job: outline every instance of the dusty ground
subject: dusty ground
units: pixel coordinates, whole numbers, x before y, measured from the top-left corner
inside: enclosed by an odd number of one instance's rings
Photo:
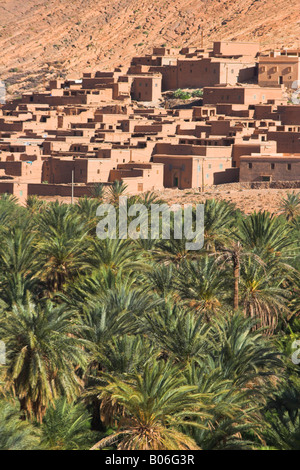
[[[225,200],[234,203],[237,207],[247,214],[257,211],[269,210],[272,213],[278,214],[280,211],[279,207],[282,199],[286,197],[287,193],[294,191],[299,193],[300,189],[290,190],[292,189],[233,189],[214,189],[208,190],[202,193],[194,190],[182,190],[165,189],[164,192],[156,193],[169,203],[203,203],[206,199],[210,199],[214,198],[218,200]]]
[[[157,191],[155,192],[158,197],[164,200],[169,204],[203,203],[206,199],[210,199],[214,198],[218,200],[225,200],[234,203],[237,207],[247,214],[257,211],[269,210],[272,213],[278,214],[280,211],[280,204],[282,199],[286,197],[287,193],[294,191],[299,193],[300,189],[228,189],[223,189],[224,185],[221,189],[215,188],[201,192],[191,189],[184,190],[172,189],[166,189],[163,191]],[[40,199],[48,201],[53,201],[57,200],[60,202],[71,203],[71,197],[44,197]],[[77,202],[78,198],[74,198],[74,202]]]

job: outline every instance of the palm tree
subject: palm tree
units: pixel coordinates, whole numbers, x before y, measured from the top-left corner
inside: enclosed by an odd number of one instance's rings
[[[1,297],[9,305],[19,301],[24,301],[28,292],[33,291],[38,282],[36,275],[38,265],[37,254],[35,249],[36,237],[35,233],[30,230],[29,224],[25,223],[19,226],[15,226],[7,230],[3,230],[0,251],[0,279]]]
[[[26,206],[29,210],[32,215],[34,215],[40,212],[44,209],[45,209],[47,203],[43,200],[38,197],[39,196],[33,195],[29,195],[26,201]]]
[[[212,368],[220,367],[224,378],[232,380],[233,384],[244,389],[250,387],[253,401],[257,395],[261,400],[265,398],[264,393],[265,387],[274,377],[278,376],[282,369],[283,363],[279,353],[263,334],[263,330],[254,330],[257,321],[250,318],[245,318],[240,314],[232,314],[228,313],[215,319],[210,331],[210,339],[213,343],[213,347],[210,355],[210,360],[206,363]]]
[[[86,389],[85,396],[87,400],[93,407],[93,426],[97,428],[105,426],[107,429],[111,424],[113,415],[117,414],[120,409],[119,405],[108,399],[98,400],[99,391],[98,388],[99,384],[106,383],[102,376],[102,372],[109,373],[121,379],[129,374],[137,372],[142,372],[147,361],[151,360],[155,354],[154,348],[148,339],[141,335],[126,334],[120,335],[117,327],[115,336],[111,336],[111,330],[106,335],[102,335],[103,339],[101,343],[97,342],[97,348],[94,361],[90,363],[88,371],[86,375]]]
[[[88,343],[79,337],[80,327],[76,324],[74,315],[63,306],[56,307],[48,300],[44,306],[40,305],[35,306],[29,299],[26,305],[14,305],[11,311],[2,314],[0,330],[0,336],[6,345],[7,357],[7,363],[5,373],[5,379],[6,389],[11,389],[19,401],[22,409],[28,418],[34,417],[41,422],[47,408],[63,391],[69,400],[75,398],[81,389],[80,375],[75,371],[80,367],[84,369],[87,364],[87,356],[85,350]]]
[[[214,199],[206,200],[204,209],[205,213],[204,222],[204,231],[205,249],[209,252],[214,252],[225,245],[232,240],[233,235],[236,230],[237,221],[240,215],[233,204],[225,201],[218,201]]]
[[[162,298],[174,295],[176,286],[175,283],[176,275],[176,271],[172,264],[165,265],[161,265],[153,264],[153,267],[151,271],[145,273],[145,281],[146,285],[149,285],[151,289],[153,289],[156,294]]]
[[[151,205],[154,204],[164,204],[165,202],[163,199],[159,198],[159,196],[154,193],[156,192],[151,191],[147,191],[147,192],[140,196],[138,196],[138,203],[145,205],[147,208],[151,208]]]
[[[0,402],[0,450],[35,450],[39,448],[40,441],[39,436],[39,430],[30,423],[21,419],[21,415],[17,403],[6,401],[2,399]]]
[[[257,434],[261,432],[259,405],[250,401],[251,395],[248,390],[243,390],[234,384],[230,378],[225,378],[221,368],[195,362],[187,368],[185,374],[189,384],[197,385],[198,392],[208,396],[205,401],[207,405],[211,406],[210,412],[211,416],[205,422],[207,428],[201,429],[192,429],[191,434],[199,446],[204,450],[233,450],[252,449],[255,444]]]
[[[267,328],[269,334],[274,331],[278,323],[279,318],[283,319],[288,318],[290,314],[288,306],[289,305],[290,293],[284,284],[284,278],[276,266],[271,266],[266,269],[262,266],[257,265],[250,257],[243,265],[241,276],[241,303],[245,316],[258,319],[260,326]]]
[[[282,214],[289,222],[293,221],[298,217],[300,216],[300,193],[297,193],[294,191],[290,193],[287,193],[286,198],[281,199],[280,209]]]
[[[263,261],[255,253],[249,252],[244,252],[243,247],[239,241],[233,239],[227,246],[221,247],[217,253],[213,253],[215,254],[217,263],[222,266],[220,262],[223,262],[224,266],[229,263],[232,264],[233,272],[233,308],[236,312],[239,308],[239,297],[241,266],[242,260],[245,258],[249,259],[253,258],[258,264],[263,265]],[[225,274],[226,276],[226,269]]]
[[[83,404],[69,403],[65,397],[62,397],[53,404],[49,406],[45,414],[41,427],[41,447],[45,450],[87,450],[91,445],[95,437],[91,430],[91,417]]]
[[[300,384],[299,377],[295,376],[290,378],[284,382],[283,382],[279,390],[275,393],[274,397],[270,398],[264,410],[264,417],[266,424],[264,431],[264,437],[268,446],[271,446],[272,449],[281,450],[300,450],[300,444]]]
[[[181,431],[182,426],[193,426],[202,427],[201,420],[208,416],[207,410],[202,402],[204,396],[196,392],[196,387],[187,385],[181,371],[170,364],[161,361],[146,365],[143,372],[130,375],[126,380],[121,380],[111,375],[103,375],[108,384],[100,388],[100,400],[109,399],[117,403],[122,409],[122,413],[112,417],[118,419],[118,428],[112,435],[101,440],[91,448],[94,450],[116,444],[119,450],[189,450],[198,449],[193,439]]]
[[[113,239],[107,238],[104,240],[97,239],[92,241],[91,246],[91,253],[90,264],[97,269],[102,268],[116,272],[121,269],[125,273],[131,270],[146,270],[146,264],[141,259],[142,257],[141,250],[138,250],[138,246],[130,239],[122,240],[124,239]]]
[[[40,267],[38,274],[42,280],[46,282],[50,292],[56,292],[62,290],[64,284],[69,280],[74,280],[80,273],[88,271],[90,267],[87,261],[89,252],[88,225],[84,222],[80,216],[74,213],[74,209],[70,206],[54,203],[48,207],[41,215],[39,219],[38,233],[39,239],[37,249],[39,253]]]
[[[233,295],[233,307],[236,312],[239,307],[241,272],[244,263],[249,263],[262,273],[262,269],[269,270],[276,266],[276,269],[281,272],[284,277],[293,269],[285,262],[293,255],[294,243],[290,236],[291,229],[284,223],[283,219],[277,218],[265,211],[265,212],[254,213],[245,218],[239,218],[238,229],[233,235],[232,239],[224,246],[220,247],[216,254],[218,260],[231,263],[233,267],[233,280],[234,284]]]
[[[266,416],[268,425],[268,428],[265,432],[265,437],[268,444],[272,450],[300,450],[300,417],[299,413],[296,417],[292,417],[286,412],[282,415],[278,415],[277,413],[273,413]]]
[[[156,311],[147,313],[141,327],[142,331],[146,334],[153,343],[158,351],[159,356],[172,359],[176,363],[186,364],[195,360],[200,360],[207,355],[210,349],[210,345],[207,339],[209,328],[202,316],[196,317],[193,310],[188,310],[176,302],[175,306],[171,302],[167,302],[166,304],[156,309]]]
[[[100,203],[98,199],[89,198],[85,196],[86,197],[79,198],[75,206],[75,210],[77,214],[79,214],[81,220],[85,222],[90,228],[89,233],[91,235],[95,235],[96,231],[97,218],[96,213],[98,207]]]
[[[176,289],[181,299],[190,307],[194,309],[197,313],[202,314],[209,319],[219,312],[224,301],[228,290],[227,281],[220,265],[214,258],[206,256],[194,261],[189,261],[182,264],[178,272],[178,277],[175,281]]]
[[[114,206],[118,206],[119,204],[119,197],[124,196],[127,190],[128,186],[122,181],[115,180],[111,186],[109,186],[108,191],[110,201]]]
[[[0,194],[0,230],[5,227],[7,228],[13,226],[17,222],[19,222],[25,218],[26,218],[26,209],[18,204],[18,200],[15,196],[8,194]]]
[[[104,185],[100,183],[97,183],[92,186],[91,185],[90,191],[91,197],[97,199],[97,201],[98,203],[103,201],[104,195]]]
[[[83,309],[84,313],[85,323],[90,328],[91,334],[87,332],[88,338],[96,345],[102,348],[104,342],[108,340],[113,336],[131,333],[138,333],[140,320],[145,313],[150,312],[162,301],[150,293],[150,291],[134,286],[134,279],[125,278],[109,289],[99,292],[98,298],[92,297],[86,299],[86,307]]]
[[[294,257],[295,247],[295,243],[291,235],[292,229],[282,217],[276,217],[268,212],[264,211],[262,212],[254,213],[240,221],[238,238],[246,251],[251,251],[261,258],[265,263],[276,260],[282,264],[290,257]]]

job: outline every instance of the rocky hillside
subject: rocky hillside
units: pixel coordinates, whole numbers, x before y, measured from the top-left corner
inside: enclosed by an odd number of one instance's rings
[[[11,94],[33,89],[42,89],[46,81],[53,76],[78,76],[84,71],[109,68],[116,65],[128,63],[131,56],[149,52],[152,46],[167,44],[176,47],[201,44],[201,28],[203,28],[205,46],[210,46],[213,40],[227,39],[246,40],[260,40],[262,49],[270,49],[277,45],[296,46],[300,44],[299,0],[217,0],[138,0],[71,0],[0,0],[0,78],[5,80]]]

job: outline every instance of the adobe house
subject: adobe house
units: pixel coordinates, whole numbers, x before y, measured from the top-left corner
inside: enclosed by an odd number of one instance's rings
[[[151,74],[153,75],[138,76],[134,76],[132,86],[131,96],[133,100],[149,102],[153,101],[157,101],[161,98],[162,84],[162,78],[161,74]]]
[[[256,74],[256,64],[254,60],[250,61],[251,60],[246,61],[245,59],[238,60],[219,57],[221,58],[210,58],[182,59],[178,60],[177,67],[177,88],[201,88],[207,86],[214,86],[218,84],[229,84],[234,85],[238,82],[249,80],[254,78]]]
[[[12,176],[18,179],[19,182],[29,182],[27,181],[36,182],[41,182],[41,176],[43,161],[24,161],[18,160],[20,161],[0,161],[0,169],[4,170],[6,175]]]
[[[255,86],[238,86],[234,87],[226,86],[218,86],[214,87],[205,87],[203,91],[203,105],[212,104],[214,105],[224,103],[236,104],[253,105],[276,100],[282,102],[282,104],[286,104],[286,98],[283,97],[283,88],[274,88]]]
[[[300,153],[300,129],[295,131],[292,126],[289,131],[285,126],[278,126],[276,130],[270,130],[267,134],[268,140],[273,140],[277,142],[277,151],[281,153],[281,152],[292,153],[290,154],[296,153]]]
[[[27,199],[28,193],[28,185],[29,184],[20,182],[17,180],[11,179],[13,180],[4,179],[3,180],[1,176],[0,183],[0,194],[10,194],[16,197],[21,204],[25,204]]]
[[[116,170],[111,170],[109,179],[110,183],[116,180],[122,180],[128,187],[128,191],[139,192],[157,190],[162,190],[164,186],[163,184],[164,178],[164,165],[160,163],[147,163],[144,162],[140,163],[135,163],[119,164]]]
[[[278,119],[281,121],[282,125],[299,125],[300,127],[300,105],[295,105],[291,106],[279,106],[277,107],[277,111]]]
[[[240,182],[255,182],[264,181],[268,182],[277,181],[300,181],[300,154],[285,154],[253,154],[249,156],[240,156]]]
[[[293,159],[284,169],[289,177],[300,152],[300,105],[288,106],[283,87],[251,85],[241,86],[235,82],[255,78],[258,49],[258,44],[220,41],[215,43],[212,52],[194,46],[181,49],[155,48],[152,55],[134,59],[130,69],[119,67],[110,72],[85,73],[80,80],[53,80],[44,93],[25,94],[20,100],[13,100],[0,108],[0,172],[7,182],[29,183],[29,194],[58,195],[70,196],[72,176],[74,176],[75,195],[89,194],[89,185],[99,182],[108,185],[118,178],[124,180],[134,193],[161,186],[183,188],[202,187],[238,180],[240,161],[247,157],[256,158],[255,155],[272,156]],[[201,88],[204,83],[213,85],[204,87],[203,105],[186,110],[186,102],[180,109],[164,109],[157,106],[162,87],[168,89],[182,87]],[[271,175],[266,173],[268,166],[255,178],[276,178],[276,170],[281,171],[276,162]],[[294,60],[296,56],[293,51],[282,51],[280,60]],[[145,101],[141,106],[131,101],[131,96],[136,101]],[[285,154],[297,154],[292,157]]]
[[[268,153],[268,152],[272,154],[277,152],[277,142],[273,141],[262,142],[260,141],[248,140],[250,141],[245,141],[233,144],[232,149],[232,166],[239,168],[240,166],[240,157],[255,154]]]
[[[157,144],[153,157],[153,162],[158,163],[162,163],[165,165],[164,174],[164,187],[178,187],[179,189],[196,188],[228,182],[226,170],[232,168],[231,161],[231,147],[212,147],[188,145]]]
[[[273,52],[268,56],[259,56],[258,77],[258,84],[261,86],[268,86],[277,87],[283,85],[289,88],[293,85],[294,82],[300,81],[300,50],[288,50],[277,52]]]
[[[213,50],[211,54],[213,57],[224,56],[232,57],[236,56],[237,57],[248,56],[253,58],[257,57],[260,50],[260,46],[259,43],[253,42],[224,41],[217,41],[213,43]]]

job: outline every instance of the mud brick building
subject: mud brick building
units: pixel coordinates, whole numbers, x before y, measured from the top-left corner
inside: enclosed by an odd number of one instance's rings
[[[290,87],[295,83],[296,88],[296,81],[300,86],[300,49],[292,50],[287,49],[276,52],[272,52],[267,56],[259,56],[258,77],[258,82],[260,86],[271,86],[276,87],[283,85]]]
[[[299,51],[280,51],[263,56],[257,43],[218,41],[208,50],[197,47],[186,47],[179,49],[168,47],[154,47],[151,55],[133,57],[130,67],[117,67],[111,71],[86,72],[82,77],[51,80],[44,92],[26,93],[19,99],[0,105],[0,191],[16,195],[23,204],[29,195],[70,197],[72,180],[75,198],[90,195],[92,186],[97,182],[109,187],[116,180],[123,180],[132,194],[168,187],[204,189],[210,185],[240,181],[300,181],[300,105],[288,101],[288,89],[299,76]],[[203,97],[196,98],[194,102],[181,101],[169,109],[165,102],[164,90],[173,90],[179,88],[193,90],[203,89]],[[270,67],[278,67],[271,72]]]
[[[244,156],[240,157],[240,181],[243,182],[247,181],[254,182],[269,181],[267,182],[276,181],[299,181],[300,169],[300,154],[273,154],[269,155],[259,154],[252,154],[249,156]]]

